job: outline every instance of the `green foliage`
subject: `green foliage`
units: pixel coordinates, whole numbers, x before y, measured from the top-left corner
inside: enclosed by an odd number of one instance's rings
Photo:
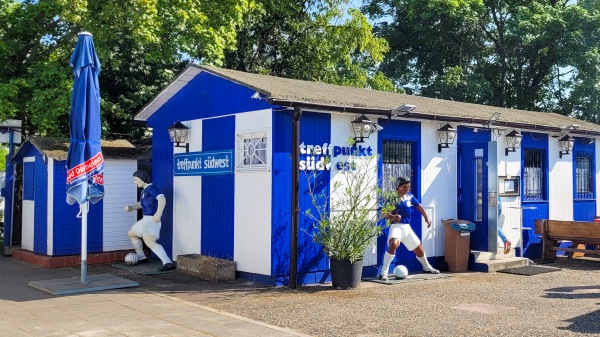
[[[53,0],[41,1],[0,0],[0,101],[0,120],[11,118],[23,120],[26,135],[68,136],[68,118],[73,77],[68,62],[76,42],[77,33],[87,30],[93,34],[96,48],[102,67],[100,78],[101,108],[104,138],[139,138],[143,130],[131,128],[130,121],[133,115],[191,61],[199,61],[210,64],[221,64],[226,49],[235,48],[235,37],[244,12],[251,6],[253,0],[210,0],[204,1],[180,0],[137,0],[131,1],[109,0]]]
[[[373,35],[372,27],[365,16],[355,9],[345,10],[348,0],[325,0],[309,1],[287,0],[256,0],[257,5],[245,13],[243,25],[237,36],[236,50],[226,54],[225,67],[232,69],[311,81],[317,81],[357,87],[368,87],[384,90],[396,91],[394,84],[381,73],[376,71],[389,47],[386,41]]]
[[[377,35],[387,39],[391,47],[381,67],[384,74],[409,91],[432,97],[506,107],[552,111],[579,116],[592,121],[597,121],[600,94],[598,83],[598,47],[600,43],[600,0],[570,1],[533,0],[529,1],[437,0],[365,0],[363,10],[375,20],[392,20],[376,26]]]
[[[8,148],[3,146],[0,146],[0,172],[5,172],[6,168],[6,157],[8,153]]]
[[[355,155],[347,156],[347,161],[353,164],[351,170],[339,171],[336,176],[332,178],[333,182],[330,193],[326,193],[320,186],[329,182],[320,180],[319,175],[316,171],[304,171],[308,180],[309,192],[312,202],[312,209],[305,210],[305,214],[314,221],[313,241],[321,245],[330,258],[346,260],[353,262],[362,258],[367,248],[374,244],[373,240],[381,234],[384,227],[389,225],[389,221],[383,221],[384,214],[394,209],[393,199],[384,194],[377,182],[377,156],[363,157]]]

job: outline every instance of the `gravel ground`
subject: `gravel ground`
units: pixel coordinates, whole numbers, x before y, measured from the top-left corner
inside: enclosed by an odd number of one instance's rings
[[[388,285],[371,282],[362,282],[359,288],[351,290],[334,290],[330,284],[301,287],[295,290],[283,287],[270,287],[238,280],[234,282],[212,283],[179,273],[145,276],[136,274],[106,265],[89,267],[90,273],[110,273],[138,281],[142,289],[152,291],[275,325],[292,329],[314,336],[559,336],[600,336],[600,259],[585,258],[577,259],[560,258],[557,262],[543,266],[563,268],[559,271],[529,276],[500,273],[459,273],[447,278]]]

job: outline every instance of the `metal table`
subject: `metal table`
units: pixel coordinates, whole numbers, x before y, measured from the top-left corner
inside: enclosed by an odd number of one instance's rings
[[[512,229],[518,229],[520,233],[519,247],[520,251],[520,257],[523,257],[523,230],[530,230],[533,228],[529,227],[523,227],[523,210],[533,210],[538,208],[534,206],[509,206],[506,208],[521,209],[520,226],[518,227],[512,227]]]

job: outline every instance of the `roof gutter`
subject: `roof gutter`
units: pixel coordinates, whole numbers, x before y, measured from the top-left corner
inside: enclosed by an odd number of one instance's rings
[[[534,131],[543,131],[551,133],[559,133],[564,131],[562,128],[549,126],[535,125],[524,123],[492,121],[485,119],[439,115],[417,112],[403,112],[393,109],[382,109],[362,107],[358,107],[338,106],[286,100],[278,99],[270,97],[266,99],[269,104],[285,107],[331,111],[345,113],[351,113],[375,115],[385,117],[400,117],[435,121],[459,123],[488,125],[492,125],[500,127],[511,128]],[[600,131],[580,130],[570,130],[568,134],[583,136],[600,136]]]

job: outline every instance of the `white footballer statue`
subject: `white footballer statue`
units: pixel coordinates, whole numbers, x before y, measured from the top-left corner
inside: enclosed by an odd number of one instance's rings
[[[128,265],[136,265],[139,261],[138,256],[137,254],[132,252],[132,253],[127,254],[124,259],[125,264]]]
[[[403,265],[398,265],[394,268],[393,272],[394,276],[398,279],[403,279],[407,277],[408,276],[408,272],[407,268]]]

